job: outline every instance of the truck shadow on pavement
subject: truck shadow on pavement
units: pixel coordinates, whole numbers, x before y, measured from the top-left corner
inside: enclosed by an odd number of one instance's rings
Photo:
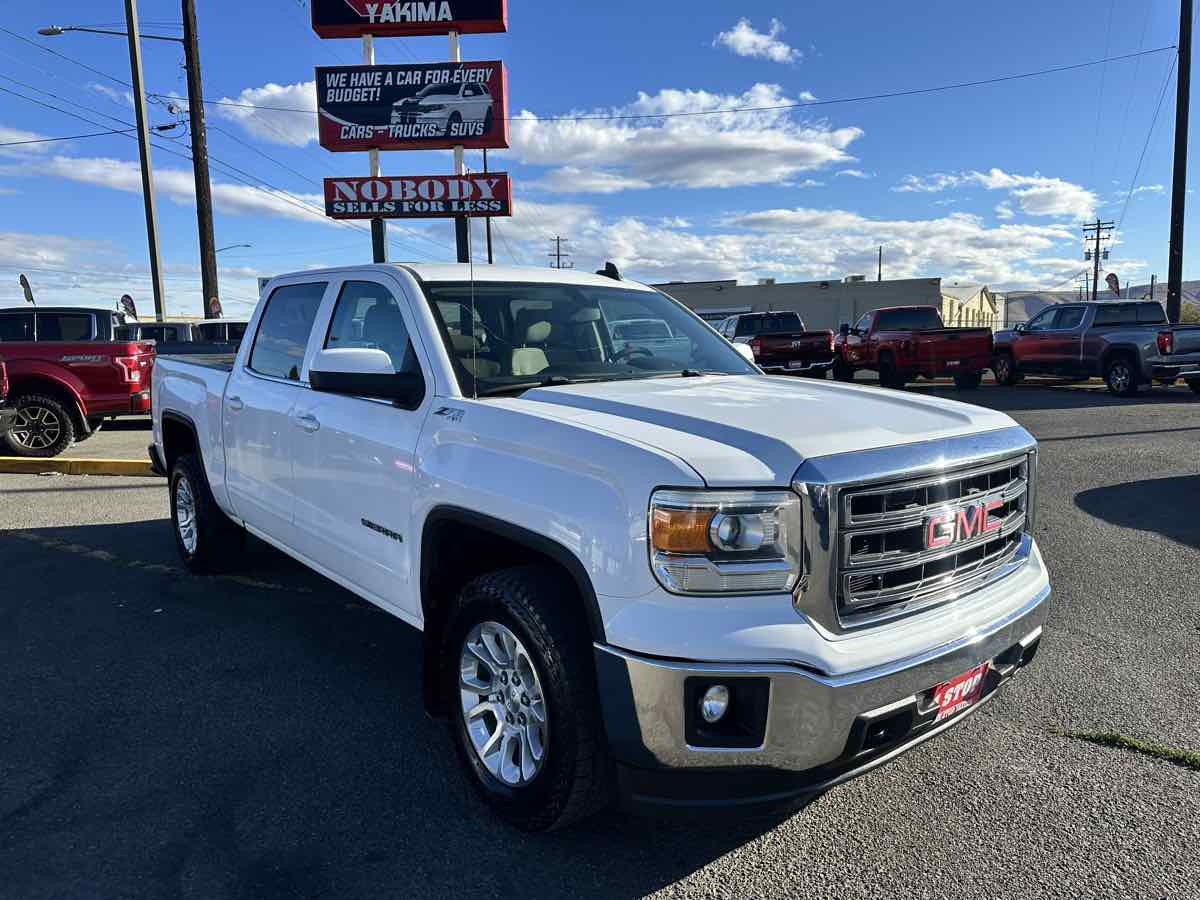
[[[1200,506],[1200,474],[1128,482],[1112,486],[1091,489],[1075,495],[1075,503],[1080,509],[1094,517],[1121,527],[1154,532],[1180,544],[1200,549],[1200,523],[1195,512]]]
[[[244,581],[187,575],[178,565],[169,525],[160,520],[0,532],[0,682],[22,687],[0,692],[0,753],[5,788],[0,793],[0,869],[13,896],[118,896],[184,894],[207,897],[525,896],[634,897],[665,887],[768,831],[787,817],[735,821],[710,813],[685,822],[636,819],[611,811],[562,833],[528,837],[501,823],[477,800],[457,764],[442,723],[423,714],[420,686],[420,634],[262,544],[250,549]]]

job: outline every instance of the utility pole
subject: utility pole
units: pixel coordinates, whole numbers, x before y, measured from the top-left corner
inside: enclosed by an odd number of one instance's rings
[[[492,221],[490,215],[485,218],[487,260],[489,265],[493,264]],[[484,148],[482,152],[483,158],[483,170],[486,175],[488,173],[487,148]]]
[[[564,260],[570,256],[569,252],[563,250],[562,245],[564,241],[569,241],[569,239],[557,236],[553,238],[555,248],[552,252],[548,254],[554,261],[551,265],[555,269],[574,268],[574,264]]]
[[[1094,248],[1089,254],[1093,262],[1093,273],[1091,293],[1092,302],[1098,300],[1098,288],[1100,263],[1102,255],[1107,256],[1107,250],[1102,251],[1102,241],[1110,240],[1108,233],[1112,231],[1115,226],[1114,221],[1104,222],[1098,219],[1095,224],[1083,226],[1085,240],[1094,239]]]
[[[1168,282],[1166,311],[1168,322],[1177,323],[1181,314],[1184,225],[1186,188],[1187,150],[1189,119],[1193,0],[1181,0],[1178,46],[1178,67],[1173,182],[1170,230]]]
[[[470,247],[467,216],[455,216],[455,224],[457,259],[459,263],[470,263]],[[458,32],[452,30],[449,34],[449,50],[451,62],[461,62],[460,36]],[[454,174],[460,176],[465,175],[464,149],[462,145],[457,145],[453,148],[454,162]]]
[[[147,236],[156,319],[162,321],[165,310],[165,302],[159,250],[157,217],[154,190],[149,129],[144,89],[136,0],[125,0],[133,96],[136,116]]]
[[[374,217],[370,219],[373,254],[373,262],[378,263],[387,263],[386,233],[386,223],[382,217]],[[375,64],[375,56],[372,35],[363,35],[362,42],[364,64],[370,66]],[[371,178],[379,178],[381,174],[380,158],[378,149],[373,149],[369,152],[369,165]]]
[[[878,251],[878,260],[877,281],[880,282],[882,281],[882,259],[883,247],[884,246],[880,245]]]
[[[202,306],[206,318],[216,318],[219,307],[219,293],[215,246],[211,187],[209,173],[205,118],[196,19],[195,0],[182,0],[183,41],[187,82],[191,140],[196,197],[202,291]]]

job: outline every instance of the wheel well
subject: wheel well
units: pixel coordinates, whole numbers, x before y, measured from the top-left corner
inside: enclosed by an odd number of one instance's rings
[[[177,458],[189,452],[194,452],[198,450],[198,441],[194,425],[189,422],[172,415],[163,415],[161,428],[164,458],[164,464],[169,474]]]
[[[8,401],[13,402],[19,397],[26,394],[39,394],[53,397],[63,403],[70,414],[77,430],[88,430],[79,402],[73,393],[62,384],[52,379],[37,375],[22,375],[14,377],[10,372]]]
[[[1133,347],[1118,346],[1105,351],[1100,360],[1100,375],[1106,377],[1108,368],[1114,359],[1123,357],[1132,362],[1136,378],[1142,378],[1139,355]]]
[[[586,622],[592,640],[604,641],[603,624],[591,582],[581,563],[566,547],[540,535],[475,512],[454,508],[436,510],[428,516],[421,540],[421,599],[424,624],[424,697],[426,708],[431,713],[440,713],[443,698],[438,696],[438,671],[447,614],[462,587],[473,579],[485,573],[519,565],[537,564],[560,570],[575,587],[574,593],[561,600],[576,607]]]

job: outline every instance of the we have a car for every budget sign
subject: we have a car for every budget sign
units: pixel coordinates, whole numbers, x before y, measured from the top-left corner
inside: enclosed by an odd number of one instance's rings
[[[457,146],[473,149],[508,147],[507,80],[504,64],[496,60],[423,64],[317,67],[319,145],[332,151],[447,149]]]
[[[324,185],[327,216],[335,219],[380,218],[430,218],[454,216],[511,216],[511,183],[507,172],[492,172],[465,175],[325,178]]]

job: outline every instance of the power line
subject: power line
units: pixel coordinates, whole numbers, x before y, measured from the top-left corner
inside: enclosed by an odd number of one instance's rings
[[[76,135],[0,143],[0,147],[10,147],[66,141],[94,137],[128,133],[136,130],[136,128],[127,128]],[[160,127],[177,127],[173,125]]]
[[[0,33],[4,33],[31,46],[81,67],[131,89],[132,83],[95,68],[68,55],[59,52],[29,39],[18,33],[6,28],[0,27]]]
[[[1131,199],[1135,192],[1142,165],[1157,122],[1164,100],[1178,61],[1177,56],[1172,61],[1162,87],[1152,120],[1141,152],[1129,190],[1126,196],[1118,222],[1117,227],[1119,231],[1128,209]]]
[[[617,114],[595,114],[538,118],[527,121],[541,123],[563,121],[575,122],[596,120],[613,121],[684,118],[739,113],[800,109],[921,95],[1026,79],[1103,65],[1178,49],[1172,45],[1079,63],[1048,68],[1022,73],[923,88],[903,90],[832,99],[760,106],[733,107],[665,113]],[[317,115],[316,109],[248,104],[225,100],[205,100],[206,104],[312,115]],[[521,117],[508,116],[507,121],[526,121]]]

